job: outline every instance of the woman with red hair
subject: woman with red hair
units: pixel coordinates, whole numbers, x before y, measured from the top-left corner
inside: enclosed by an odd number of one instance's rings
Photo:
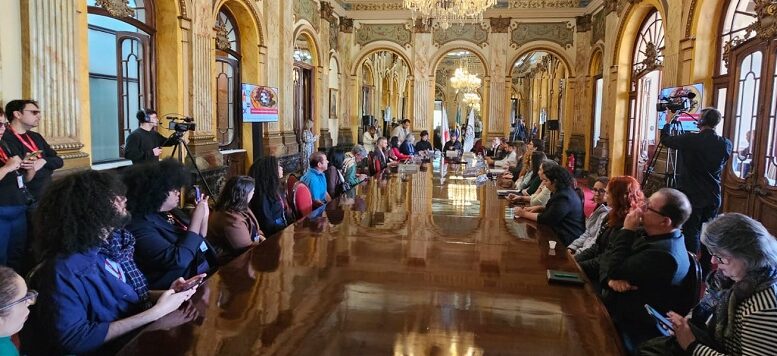
[[[610,236],[616,231],[622,228],[626,216],[630,211],[640,208],[644,203],[645,198],[638,181],[634,178],[630,176],[620,176],[610,179],[606,189],[606,200],[610,210],[604,223],[602,224],[595,243],[590,247],[575,254],[575,259],[591,281],[599,281],[599,257],[605,250],[609,243]]]

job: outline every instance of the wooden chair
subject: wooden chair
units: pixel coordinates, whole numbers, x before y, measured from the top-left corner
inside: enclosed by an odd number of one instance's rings
[[[294,185],[293,192],[292,191],[293,203],[292,207],[296,219],[302,218],[308,215],[313,209],[313,204],[312,197],[311,193],[309,189],[304,183],[300,182],[296,182]]]
[[[287,177],[286,182],[286,198],[288,206],[292,207],[292,211],[294,211],[293,192],[294,185],[299,181],[298,177],[292,173]]]
[[[692,252],[688,252],[689,264],[689,268],[688,273],[682,283],[683,295],[683,310],[676,311],[681,315],[687,314],[694,306],[698,304],[702,296],[703,291],[702,288],[704,282],[702,269],[700,263]]]

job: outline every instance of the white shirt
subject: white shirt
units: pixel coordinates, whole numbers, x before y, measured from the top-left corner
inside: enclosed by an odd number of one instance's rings
[[[376,140],[377,142],[378,136],[376,133],[374,136],[369,133],[369,131],[363,134],[363,145],[366,151],[370,152],[374,151]]]
[[[514,150],[507,155],[504,159],[495,161],[494,163],[495,167],[502,167],[506,168],[510,166],[512,164],[517,164],[516,154]]]
[[[394,136],[398,137],[398,141],[400,144],[405,141],[405,136],[409,133],[409,129],[405,129],[400,125],[395,128],[392,133],[392,137]]]

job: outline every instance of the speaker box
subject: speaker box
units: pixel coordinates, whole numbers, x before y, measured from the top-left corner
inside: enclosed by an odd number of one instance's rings
[[[548,120],[547,123],[547,129],[550,130],[559,130],[560,128],[559,124],[559,120]]]

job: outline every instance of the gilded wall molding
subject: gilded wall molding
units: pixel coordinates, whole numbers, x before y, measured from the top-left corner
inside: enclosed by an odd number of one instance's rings
[[[189,19],[188,14],[188,10],[186,4],[186,0],[179,0],[179,7],[180,17],[184,19]]]
[[[297,20],[302,19],[309,21],[315,30],[319,32],[320,20],[320,16],[319,7],[317,3],[313,0],[295,0],[293,8],[295,16]]]
[[[540,40],[545,40],[554,42],[566,48],[571,48],[574,43],[573,25],[569,22],[551,22],[549,23],[518,23],[512,31],[511,36],[511,47],[517,48],[529,42]]]
[[[354,29],[354,23],[352,18],[345,17],[341,17],[340,20],[339,28],[340,32],[347,33],[353,33]]]
[[[691,0],[688,16],[688,19],[686,23],[685,32],[685,38],[687,38],[691,37],[691,35],[693,20],[695,16],[695,11],[698,1],[696,0]]]
[[[500,16],[496,18],[490,18],[490,25],[492,33],[508,33],[510,27],[511,21],[510,17],[505,18]]]
[[[382,3],[360,3],[350,4],[349,10],[356,11],[386,11],[405,10],[405,6],[401,3],[390,3],[384,2]]]
[[[413,32],[416,33],[430,33],[432,28],[432,19],[429,19],[425,21],[421,18],[417,18],[413,24]]]
[[[337,18],[335,14],[334,13],[334,9],[330,3],[326,1],[322,1],[320,4],[321,10],[320,9],[321,18],[331,23],[332,22],[336,22]]]
[[[596,43],[600,40],[604,41],[606,29],[606,21],[605,17],[607,12],[603,10],[596,13],[592,16],[592,30],[591,43],[592,45]]]
[[[604,0],[604,9],[605,15],[610,14],[608,13],[616,12],[618,8],[619,0]]]
[[[472,24],[454,25],[445,30],[441,29],[438,24],[435,24],[433,31],[433,42],[435,46],[439,47],[449,42],[457,40],[462,40],[471,42],[481,47],[488,45],[488,37],[489,31],[483,24]]]
[[[592,27],[592,15],[590,14],[586,14],[588,15],[580,16],[576,17],[576,31],[579,32],[586,32],[591,31]]]
[[[409,47],[412,40],[412,34],[405,24],[362,24],[356,31],[356,41],[360,46],[364,46],[369,43],[382,40],[393,42],[405,47]]]
[[[133,16],[135,11],[129,7],[127,0],[96,0],[95,5],[104,9],[112,16],[119,18],[124,17],[129,17]]]
[[[755,0],[755,5],[754,9],[757,15],[757,20],[746,28],[745,38],[750,37],[752,32],[755,32],[758,39],[765,40],[769,40],[777,37],[777,0]]]
[[[511,0],[509,4],[511,8],[520,8],[524,9],[529,8],[577,8],[580,4],[580,0]]]

